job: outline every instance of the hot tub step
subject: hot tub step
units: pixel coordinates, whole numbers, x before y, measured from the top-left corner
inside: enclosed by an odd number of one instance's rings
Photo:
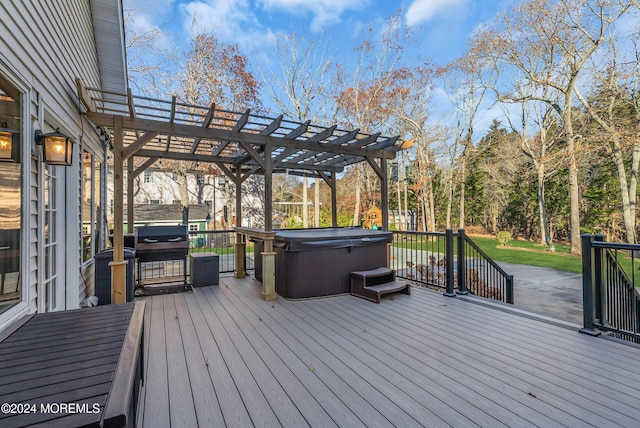
[[[395,280],[395,272],[391,269],[385,267],[381,267],[376,269],[365,271],[356,271],[351,273],[351,294],[359,297],[379,303],[382,295],[397,292],[401,292],[410,295],[410,284]]]

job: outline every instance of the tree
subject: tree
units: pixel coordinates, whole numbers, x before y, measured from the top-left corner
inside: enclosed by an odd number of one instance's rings
[[[580,199],[578,183],[578,167],[576,159],[576,137],[573,127],[573,96],[585,64],[599,48],[611,27],[636,1],[590,0],[569,0],[563,1],[541,0],[529,0],[504,13],[498,18],[495,30],[488,34],[495,53],[505,67],[512,68],[506,72],[515,72],[516,76],[515,82],[529,82],[535,85],[547,86],[553,91],[557,91],[562,95],[560,103],[555,104],[554,99],[544,100],[554,107],[560,116],[566,142],[566,154],[568,161],[568,173],[570,204],[571,230],[571,253],[580,253]],[[544,71],[550,67],[551,73]]]
[[[473,146],[474,128],[478,112],[489,89],[492,88],[498,74],[490,59],[485,55],[483,38],[476,35],[472,39],[466,52],[461,57],[449,64],[442,73],[445,77],[445,83],[450,101],[455,108],[458,126],[455,138],[455,148],[454,152],[457,156],[457,166],[459,194],[459,228],[465,228],[465,185],[467,169],[466,165],[468,152]]]
[[[379,35],[371,25],[367,31],[365,40],[354,49],[358,55],[353,73],[339,66],[334,81],[337,95],[336,100],[343,125],[370,134],[387,131],[393,125],[387,107],[391,99],[396,93],[397,81],[394,80],[395,72],[402,67],[406,44],[411,44],[412,33],[402,25],[402,17],[394,15],[386,20]],[[353,224],[358,224],[361,210],[361,188],[363,192],[365,201],[372,206],[376,201],[377,193],[373,191],[375,179],[370,170],[364,168],[363,163],[355,166],[357,172],[355,186],[355,200]]]
[[[268,77],[263,74],[262,78],[272,100],[285,115],[301,122],[312,121],[316,123],[333,123],[335,118],[327,115],[328,111],[336,111],[330,105],[334,100],[324,94],[329,82],[328,72],[332,63],[332,56],[327,45],[322,46],[312,40],[307,41],[295,34],[285,36],[281,34],[278,38],[275,53],[280,65],[280,74],[272,71]],[[306,175],[303,179],[303,227],[308,228],[308,181]],[[316,218],[319,222],[319,200],[315,200]],[[316,180],[316,189],[320,181]]]
[[[398,119],[397,127],[400,133],[408,135],[417,143],[415,151],[417,162],[414,175],[416,179],[416,194],[420,195],[422,202],[422,211],[424,215],[423,224],[426,230],[435,230],[435,200],[433,182],[435,164],[433,160],[433,154],[430,145],[440,137],[435,127],[427,127],[427,122],[432,114],[431,109],[436,71],[432,64],[427,61],[417,66],[411,67],[403,67],[395,71],[393,77],[393,93],[388,96],[387,108],[388,114]],[[405,177],[405,201],[407,196],[407,177]],[[408,215],[407,204],[405,202],[405,215]],[[399,180],[398,182],[398,198],[400,198]],[[404,223],[402,214],[399,219]],[[399,212],[402,204],[398,203]]]
[[[595,122],[602,132],[598,139],[606,154],[615,165],[619,187],[622,217],[628,243],[636,243],[636,208],[638,176],[640,164],[640,141],[637,137],[639,129],[630,96],[621,85],[621,79],[625,79],[624,72],[637,73],[640,69],[637,58],[626,64],[622,65],[618,63],[618,52],[615,39],[610,38],[608,43],[610,60],[602,70],[595,62],[592,72],[598,84],[590,97],[585,97],[579,87],[574,88],[576,95],[590,117]],[[627,162],[629,152],[631,156],[631,162]]]

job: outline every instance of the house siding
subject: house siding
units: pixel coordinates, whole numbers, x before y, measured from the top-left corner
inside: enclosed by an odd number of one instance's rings
[[[65,235],[61,242],[59,257],[66,259],[66,278],[62,280],[66,285],[65,305],[67,309],[75,308],[93,290],[93,267],[91,263],[81,265],[81,208],[80,182],[81,178],[80,155],[85,148],[105,162],[105,151],[96,130],[80,113],[80,105],[76,93],[75,79],[80,77],[87,86],[102,87],[102,79],[91,7],[106,6],[104,17],[112,10],[121,10],[121,0],[72,0],[58,1],[14,0],[0,2],[0,63],[26,86],[23,143],[31,147],[32,156],[23,158],[23,187],[28,194],[24,201],[24,230],[29,231],[25,241],[28,245],[28,267],[22,284],[28,291],[27,302],[30,313],[37,310],[37,284],[42,275],[41,268],[43,261],[39,259],[42,222],[39,185],[42,181],[39,156],[33,138],[36,129],[58,128],[75,140],[73,166],[64,168],[66,200],[58,201],[65,206]],[[107,43],[116,44],[108,55],[123,51],[120,37],[116,35],[117,39]],[[119,25],[122,16],[113,15],[111,23],[104,23],[102,38],[110,25]],[[110,84],[122,91],[126,82],[116,78]],[[107,56],[101,61],[116,74]],[[0,330],[11,320],[0,318]],[[127,76],[123,68],[119,74]],[[123,66],[122,57],[118,63]]]

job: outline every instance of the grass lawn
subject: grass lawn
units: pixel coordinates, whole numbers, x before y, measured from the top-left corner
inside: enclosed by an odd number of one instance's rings
[[[570,246],[561,244],[555,244],[555,252],[550,252],[547,247],[535,242],[520,240],[512,240],[508,246],[501,246],[495,238],[491,237],[481,237],[469,236],[489,257],[498,262],[505,262],[551,268],[577,273],[581,273],[581,257],[569,254]],[[406,248],[412,248],[416,246],[425,249],[430,248],[425,239],[418,242],[395,242],[395,246]],[[440,237],[440,251],[444,252],[444,237]],[[458,249],[454,246],[454,255]]]
[[[555,252],[548,251],[546,247],[536,242],[521,240],[512,240],[508,246],[500,246],[495,238],[477,237],[470,238],[490,257],[496,261],[544,267],[562,270],[571,272],[580,273],[582,268],[581,263],[581,257],[569,254],[569,245],[555,244]]]

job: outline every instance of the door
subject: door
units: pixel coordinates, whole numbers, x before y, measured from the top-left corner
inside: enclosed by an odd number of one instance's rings
[[[43,180],[41,200],[43,201],[42,214],[43,247],[41,252],[43,261],[41,266],[43,274],[39,282],[38,299],[38,312],[50,312],[65,309],[65,266],[64,241],[65,237],[64,204],[65,200],[64,185],[65,167],[42,164]]]

